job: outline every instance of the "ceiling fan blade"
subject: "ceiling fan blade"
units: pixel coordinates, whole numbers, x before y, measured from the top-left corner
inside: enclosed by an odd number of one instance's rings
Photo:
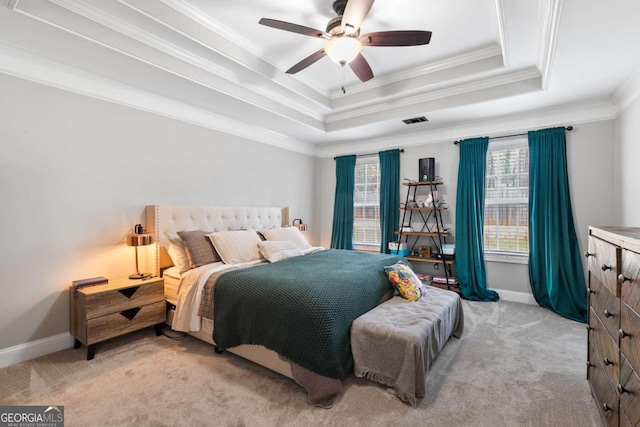
[[[262,18],[259,22],[259,24],[278,29],[295,33],[318,38],[322,37],[327,38],[331,38],[326,32],[308,27],[283,21],[276,20],[267,18]]]
[[[411,46],[428,44],[431,38],[432,32],[428,31],[416,31],[407,30],[403,31],[393,31],[375,32],[362,35],[359,38],[363,46]]]
[[[341,24],[341,31],[349,34],[357,32],[357,31],[368,14],[373,4],[374,0],[348,0],[343,16]]]
[[[294,74],[308,67],[316,62],[326,56],[324,49],[322,49],[307,57],[285,72],[289,74]]]
[[[370,66],[362,54],[358,54],[358,56],[354,60],[349,63],[349,65],[358,78],[363,82],[365,82],[373,78],[374,76]]]

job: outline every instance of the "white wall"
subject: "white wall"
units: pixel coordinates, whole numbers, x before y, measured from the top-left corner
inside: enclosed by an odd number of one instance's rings
[[[576,125],[573,131],[567,133],[567,149],[568,167],[575,225],[582,253],[587,247],[588,225],[609,225],[619,223],[619,211],[614,191],[616,181],[614,127],[614,121],[602,121]],[[397,143],[397,148],[405,148],[405,152],[401,155],[401,178],[418,179],[418,158],[436,157],[436,174],[442,177],[445,185],[440,186],[441,193],[451,208],[442,215],[446,227],[451,227],[455,239],[455,211],[458,159],[458,147],[451,142],[405,147],[400,139]],[[494,288],[531,294],[528,276],[528,268],[526,264],[511,264],[487,261],[486,265],[488,286]],[[330,243],[333,208],[333,193],[335,186],[335,161],[331,158],[323,158],[319,168],[321,176],[320,200],[321,218],[321,244],[327,247]],[[417,271],[434,273],[430,266],[425,263],[414,263]],[[401,199],[404,200],[407,187],[401,186]]]
[[[319,229],[314,190],[317,180],[317,159],[108,103],[0,74],[0,198],[3,207],[0,223],[0,350],[69,331],[68,287],[71,280],[102,275],[113,279],[134,273],[134,249],[125,245],[125,236],[135,223],[144,222],[144,206],[150,204],[198,204],[232,206],[290,206],[292,218],[303,218],[310,226],[309,239],[315,244]]]
[[[619,171],[618,180],[621,211],[621,220],[619,225],[623,226],[640,227],[640,198],[638,188],[640,181],[640,131],[640,95],[625,110],[616,121],[616,128],[619,145],[619,152],[618,163]]]

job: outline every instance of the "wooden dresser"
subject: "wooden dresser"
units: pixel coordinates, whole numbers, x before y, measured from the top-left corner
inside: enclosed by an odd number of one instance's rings
[[[80,289],[71,288],[71,334],[75,337],[74,348],[79,348],[81,343],[87,346],[87,360],[93,359],[97,343],[149,326],[154,326],[156,330],[156,335],[160,335],[160,328],[166,319],[166,308],[164,298],[164,279],[155,277],[147,280],[117,279],[107,284],[91,286]]]
[[[589,300],[587,378],[605,424],[611,426],[640,426],[640,228],[608,227],[589,227],[589,249],[585,255],[588,259],[589,279]]]

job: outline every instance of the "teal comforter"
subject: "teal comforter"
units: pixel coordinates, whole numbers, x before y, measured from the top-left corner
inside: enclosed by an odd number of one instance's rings
[[[242,344],[254,344],[261,345],[318,374],[332,378],[343,379],[353,370],[353,360],[350,347],[350,328],[353,320],[375,307],[390,290],[390,286],[382,268],[402,258],[397,256],[331,249],[289,259],[274,263],[228,272],[219,277],[214,289],[214,341],[219,349],[223,350]]]

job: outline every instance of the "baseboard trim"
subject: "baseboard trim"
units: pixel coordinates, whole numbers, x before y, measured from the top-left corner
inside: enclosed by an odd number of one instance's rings
[[[498,289],[494,288],[489,288],[495,291],[500,295],[500,299],[507,301],[516,302],[533,305],[538,305],[533,295],[530,293],[515,291]]]
[[[8,366],[26,361],[45,355],[72,347],[74,340],[70,333],[66,332],[61,334],[22,344],[0,350],[0,369]]]

